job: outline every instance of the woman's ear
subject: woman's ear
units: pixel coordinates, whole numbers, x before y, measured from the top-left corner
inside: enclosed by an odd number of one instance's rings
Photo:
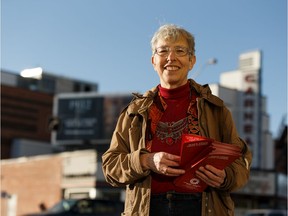
[[[194,55],[190,56],[189,63],[189,69],[192,70],[196,62],[196,57],[197,56]]]
[[[155,65],[155,61],[154,54],[151,58],[151,63],[153,66],[154,70],[156,70],[155,67],[156,63]]]

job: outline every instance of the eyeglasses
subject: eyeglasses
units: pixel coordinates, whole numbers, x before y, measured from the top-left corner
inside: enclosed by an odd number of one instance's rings
[[[192,53],[188,48],[184,47],[178,46],[173,49],[171,47],[167,47],[163,46],[165,47],[159,47],[155,49],[154,54],[156,54],[162,57],[166,57],[171,53],[169,52],[174,51],[175,55],[178,57],[182,57],[187,55],[187,54],[191,55]]]

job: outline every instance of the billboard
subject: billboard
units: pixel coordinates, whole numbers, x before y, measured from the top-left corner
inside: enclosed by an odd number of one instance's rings
[[[52,143],[55,145],[71,145],[88,143],[90,144],[102,142],[106,140],[110,140],[120,113],[123,108],[132,100],[132,94],[112,95],[113,94],[108,95],[100,94],[93,92],[84,92],[82,93],[71,93],[59,94],[55,96],[54,101],[53,112],[54,118],[57,118],[58,122],[57,130],[52,132]]]

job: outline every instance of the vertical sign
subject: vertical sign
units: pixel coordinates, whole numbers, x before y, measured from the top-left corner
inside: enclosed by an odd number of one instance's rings
[[[242,107],[243,113],[242,117],[243,121],[242,130],[244,137],[243,137],[248,144],[251,149],[253,153],[253,158],[252,167],[256,168],[260,166],[261,156],[261,55],[260,51],[251,52],[242,54],[239,59],[240,65],[240,69],[242,73],[243,92],[242,97]]]

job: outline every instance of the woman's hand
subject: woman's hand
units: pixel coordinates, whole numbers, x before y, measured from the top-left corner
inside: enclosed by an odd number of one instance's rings
[[[212,187],[220,187],[224,182],[226,177],[226,173],[225,170],[221,170],[216,168],[211,165],[207,165],[204,167],[200,167],[196,172],[197,177],[198,177],[208,185]]]
[[[140,158],[140,162],[143,169],[143,170],[147,170],[149,169],[156,173],[165,175],[170,176],[178,176],[185,173],[185,170],[177,168],[179,166],[180,156],[175,155],[164,152],[159,152],[155,153],[146,153],[141,155]]]

